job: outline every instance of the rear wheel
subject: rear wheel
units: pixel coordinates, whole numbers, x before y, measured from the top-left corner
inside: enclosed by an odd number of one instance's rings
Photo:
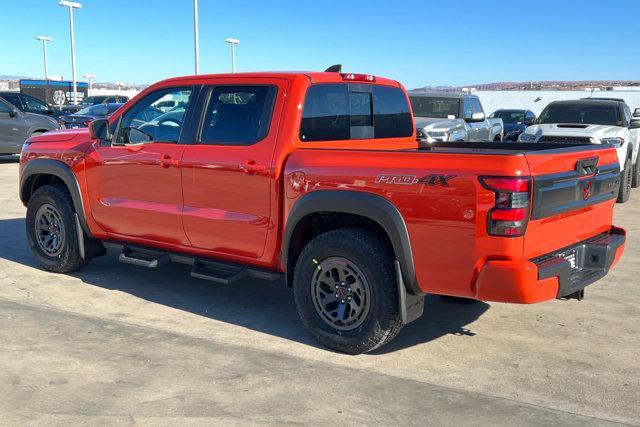
[[[399,332],[403,326],[400,318],[397,288],[393,260],[395,256],[386,243],[373,233],[363,229],[349,228],[329,231],[312,240],[303,250],[296,265],[294,275],[294,295],[297,309],[302,321],[316,339],[329,348],[349,354],[358,354],[370,351],[392,340]]]
[[[636,188],[640,186],[640,155],[638,155],[636,162],[633,167],[633,169],[632,188]]]
[[[630,196],[631,189],[632,185],[633,175],[633,169],[631,163],[631,159],[626,159],[624,170],[622,171],[621,178],[620,188],[617,200],[615,200],[619,203],[623,203],[627,202]]]
[[[34,256],[45,270],[60,273],[75,271],[88,263],[89,259],[82,259],[79,251],[78,234],[71,197],[63,186],[51,185],[42,187],[35,191],[29,201],[26,218],[26,232],[29,245]]]

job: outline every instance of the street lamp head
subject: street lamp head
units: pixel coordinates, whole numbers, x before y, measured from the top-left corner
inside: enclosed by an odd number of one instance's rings
[[[36,40],[48,42],[52,41],[52,38],[48,36],[38,35],[37,37],[36,35]]]
[[[239,44],[241,42],[237,39],[233,38],[228,38],[224,41],[230,44],[235,45]]]
[[[61,6],[64,6],[72,8],[81,8],[83,7],[81,3],[64,0],[60,0],[58,4]]]

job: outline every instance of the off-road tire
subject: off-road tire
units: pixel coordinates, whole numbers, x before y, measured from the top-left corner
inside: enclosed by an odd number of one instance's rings
[[[74,206],[71,197],[65,187],[58,185],[49,185],[37,189],[31,197],[28,204],[26,219],[26,232],[29,245],[34,256],[45,270],[58,273],[66,273],[74,271],[84,266],[90,261],[89,257],[83,260],[79,253],[78,232],[76,226]],[[60,252],[54,256],[46,253],[38,242],[37,220],[36,216],[40,208],[46,205],[52,206],[58,213],[64,232]]]
[[[633,176],[632,177],[633,169],[631,163],[631,159],[626,159],[624,170],[622,171],[620,180],[621,180],[619,192],[617,199],[617,203],[623,203],[627,202],[630,196],[631,189]]]
[[[632,179],[632,183],[631,187],[634,188],[638,188],[640,185],[640,153],[637,158],[636,162],[633,167]]]
[[[330,231],[322,234],[306,245],[296,263],[293,283],[295,303],[301,320],[315,338],[325,346],[337,351],[355,355],[371,351],[389,342],[399,333],[403,326],[400,316],[396,276],[393,261],[395,257],[393,251],[385,241],[372,232],[357,228],[345,228]],[[327,324],[314,304],[314,279],[324,260],[329,260],[336,257],[343,258],[361,271],[366,281],[370,295],[368,312],[358,327],[351,330],[339,330]]]

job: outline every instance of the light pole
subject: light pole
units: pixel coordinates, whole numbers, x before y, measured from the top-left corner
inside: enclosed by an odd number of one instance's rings
[[[91,94],[92,90],[92,85],[97,76],[94,74],[84,74],[83,77],[89,80],[89,94]]]
[[[64,7],[68,7],[69,12],[70,24],[70,35],[71,45],[72,65],[73,89],[73,104],[77,106],[77,94],[76,73],[75,54],[74,31],[73,9],[78,7],[78,9],[82,8],[82,4],[65,0],[60,0],[58,4]]]
[[[52,38],[48,36],[38,35],[37,37],[36,35],[36,40],[42,41],[43,45],[44,59],[44,64],[45,80],[49,79],[48,78],[48,74],[47,55],[47,42],[51,42]]]
[[[235,46],[239,44],[241,42],[237,39],[233,38],[228,38],[224,41],[230,44],[232,49],[231,48],[232,68],[232,73],[235,73],[236,69],[235,62]]]
[[[194,45],[195,67],[195,74],[198,75],[199,73],[199,43],[198,20],[198,0],[193,0],[193,6],[194,10],[193,14],[194,22]]]

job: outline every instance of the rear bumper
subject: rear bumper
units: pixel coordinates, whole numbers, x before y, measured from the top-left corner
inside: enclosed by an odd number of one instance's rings
[[[621,257],[624,250],[626,232],[623,228],[612,227],[608,232],[593,237],[579,243],[528,261],[488,261],[479,273],[476,283],[476,298],[482,300],[528,304],[572,295],[605,276]]]

